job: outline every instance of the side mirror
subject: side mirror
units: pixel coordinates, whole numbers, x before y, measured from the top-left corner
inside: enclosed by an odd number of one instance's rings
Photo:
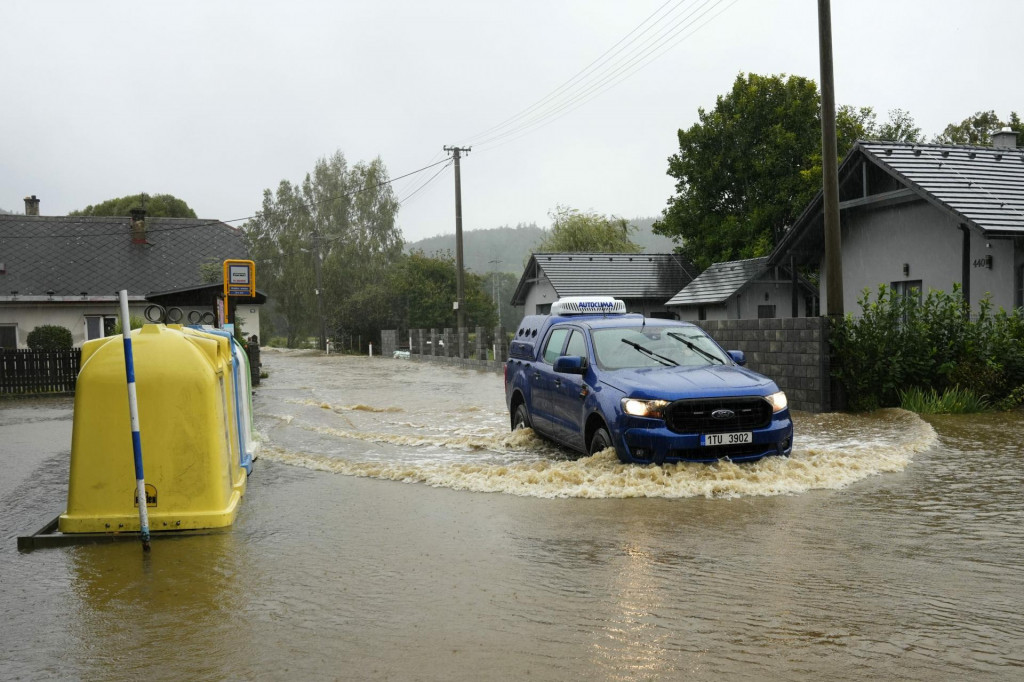
[[[745,353],[740,350],[728,350],[727,353],[737,365],[744,366],[746,365]]]
[[[554,367],[555,373],[577,374],[581,375],[586,372],[588,364],[586,358],[581,356],[561,356],[555,360]]]

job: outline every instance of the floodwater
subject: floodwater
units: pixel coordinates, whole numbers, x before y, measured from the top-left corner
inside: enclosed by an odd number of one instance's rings
[[[18,552],[15,543],[64,509],[72,413],[70,399],[0,402],[0,620],[0,679],[33,679],[644,680],[1024,680],[1024,427],[1021,413],[923,419],[896,409],[865,415],[794,415],[797,437],[793,457],[740,465],[623,466],[609,452],[578,460],[525,432],[509,433],[501,375],[400,361],[264,350],[264,368],[270,373],[253,400],[262,448],[237,522],[231,530],[200,537],[155,540],[147,556],[135,542]]]

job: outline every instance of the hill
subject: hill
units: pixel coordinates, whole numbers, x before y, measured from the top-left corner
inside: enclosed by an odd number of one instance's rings
[[[530,255],[546,233],[545,229],[533,224],[520,224],[514,227],[505,226],[491,229],[465,231],[463,235],[463,253],[465,268],[478,274],[495,271],[521,275]],[[667,238],[652,233],[651,228],[655,218],[635,218],[629,222],[637,228],[629,237],[647,253],[667,253],[672,251],[675,245]],[[424,239],[406,244],[405,251],[421,250],[428,255],[441,251],[455,251],[455,235],[453,233]]]

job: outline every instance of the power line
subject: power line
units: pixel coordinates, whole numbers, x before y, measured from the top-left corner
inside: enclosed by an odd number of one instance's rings
[[[433,183],[440,175],[454,164],[454,161],[447,159],[449,163],[441,168],[441,169],[418,187],[403,198],[398,199],[399,204],[405,205],[411,201],[417,194]]]
[[[589,71],[628,37],[634,33],[654,16],[658,14],[666,5],[670,4],[673,0],[668,0],[625,36],[601,55],[556,88],[546,96],[525,109],[494,126],[475,135],[470,139],[476,139],[508,126],[513,122],[521,118],[555,97]],[[680,0],[684,2],[689,0]]]
[[[672,17],[670,24],[652,32],[681,8],[684,3],[678,3],[618,50],[611,49],[541,101],[486,132],[494,133],[482,139],[475,139],[475,145],[495,147],[498,140],[512,136],[516,139],[565,115],[605,92],[662,56],[726,11],[739,0],[733,0],[715,12],[725,0],[702,0],[681,16]],[[665,7],[663,6],[626,36],[632,35]],[[627,51],[626,47],[637,42],[645,33],[649,36]],[[600,63],[601,68],[591,68]]]

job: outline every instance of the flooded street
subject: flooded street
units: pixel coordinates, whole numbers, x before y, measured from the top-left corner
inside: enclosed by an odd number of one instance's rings
[[[397,360],[342,357],[265,349],[263,361],[268,374],[253,401],[262,445],[237,522],[225,533],[155,541],[148,557],[135,542],[18,552],[15,537],[33,532],[65,508],[72,416],[70,399],[0,401],[0,619],[0,679],[33,679],[644,680],[1024,680],[1024,424],[1021,413],[927,418],[896,410],[860,415],[795,413],[795,454],[751,464],[623,466],[610,451],[579,460],[523,431],[510,434],[500,375]]]

